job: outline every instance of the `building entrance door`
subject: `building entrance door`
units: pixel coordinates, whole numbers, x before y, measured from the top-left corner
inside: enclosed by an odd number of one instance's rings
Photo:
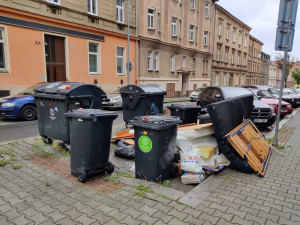
[[[189,74],[185,73],[183,73],[182,76],[182,96],[184,97],[188,95],[187,90],[188,92],[188,86]]]
[[[49,35],[45,35],[44,39],[45,39],[44,45],[45,45],[46,68],[47,76],[47,82],[66,81],[66,77],[65,56],[65,51],[64,38],[62,37],[55,36]]]

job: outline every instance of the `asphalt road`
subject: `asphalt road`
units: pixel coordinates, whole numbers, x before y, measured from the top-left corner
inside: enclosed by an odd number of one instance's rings
[[[13,140],[26,138],[30,137],[39,136],[38,126],[38,122],[37,120],[33,121],[29,121],[29,122],[12,119],[0,119],[0,142],[9,141]],[[125,128],[125,124],[123,120],[123,115],[121,110],[117,111],[114,112],[119,116],[114,120],[113,125],[113,129],[112,133],[114,136],[116,132],[120,131]]]

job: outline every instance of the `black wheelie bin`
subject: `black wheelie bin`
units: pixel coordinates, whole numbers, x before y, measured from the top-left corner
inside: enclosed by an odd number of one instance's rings
[[[163,108],[163,104],[164,96],[167,92],[161,86],[153,84],[155,85],[128,85],[121,88],[120,91],[123,103],[123,118],[127,125],[134,117],[140,116],[149,115],[155,115],[162,114]]]
[[[176,147],[177,131],[177,125],[181,122],[178,117],[175,117],[163,115],[159,115],[155,116],[145,116],[137,117],[130,121],[134,128],[135,140],[135,172],[136,178],[160,182],[167,179],[176,177],[178,173],[178,168],[174,166],[174,162],[178,161],[179,157]]]
[[[175,116],[179,117],[183,124],[197,123],[197,116],[199,115],[201,108],[202,107],[194,105],[186,104],[173,104],[167,107],[171,112],[171,116]]]
[[[107,98],[106,93],[100,88],[94,85],[76,82],[56,82],[53,83],[42,85],[33,90],[35,91],[34,97],[36,102],[39,131],[45,143],[50,144],[52,143],[52,138],[58,139],[69,145],[69,122],[63,114],[72,109],[87,108],[100,109],[103,100]]]
[[[115,170],[113,164],[108,161],[109,157],[111,136],[113,120],[117,118],[116,113],[95,109],[78,109],[65,113],[65,117],[69,120],[70,136],[71,158],[71,174],[77,176],[80,182],[85,182],[89,176],[101,171],[111,173]]]

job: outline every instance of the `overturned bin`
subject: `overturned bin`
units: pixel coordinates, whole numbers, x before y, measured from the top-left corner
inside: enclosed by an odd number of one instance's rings
[[[188,104],[173,104],[167,107],[170,111],[171,112],[171,116],[175,116],[179,117],[183,124],[197,123],[197,118],[201,110],[201,107],[199,106]]]
[[[167,116],[163,115],[159,115],[155,116],[145,116],[137,117],[130,121],[134,128],[135,140],[135,172],[136,178],[160,182],[167,179],[176,177],[178,173],[178,168],[174,164],[179,158],[176,148],[177,129],[177,125],[181,122],[178,117]]]
[[[35,91],[34,97],[36,102],[39,131],[45,143],[52,144],[52,138],[58,139],[68,144],[70,143],[69,138],[69,120],[63,115],[72,109],[86,108],[99,109],[101,106],[103,100],[107,98],[105,92],[100,88],[94,85],[76,82],[58,82],[54,83],[42,85],[33,90]]]
[[[113,120],[117,118],[116,113],[95,109],[79,109],[77,110],[73,110],[65,114],[65,117],[69,120],[70,132],[71,161],[71,174],[78,177],[79,181],[84,182],[87,180],[88,176],[92,175],[100,171],[111,173],[114,171],[114,166],[108,161],[109,157],[111,136]]]
[[[152,115],[157,115],[162,113],[163,109],[163,104],[164,96],[167,92],[161,86],[152,84],[154,85],[128,85],[121,88],[120,91],[123,103],[123,117],[124,121],[128,124],[130,120],[131,120],[135,117],[139,116]]]

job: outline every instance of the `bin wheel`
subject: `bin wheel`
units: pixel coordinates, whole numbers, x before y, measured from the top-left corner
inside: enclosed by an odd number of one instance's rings
[[[42,139],[45,144],[47,144],[51,145],[53,142],[51,138],[43,136]]]
[[[110,174],[114,172],[114,165],[111,163],[109,161],[106,167],[106,172]]]
[[[173,166],[171,170],[171,178],[176,178],[178,175],[178,167],[174,166]]]
[[[87,179],[87,173],[83,170],[81,170],[77,172],[77,176],[79,181],[83,183],[85,183]]]

